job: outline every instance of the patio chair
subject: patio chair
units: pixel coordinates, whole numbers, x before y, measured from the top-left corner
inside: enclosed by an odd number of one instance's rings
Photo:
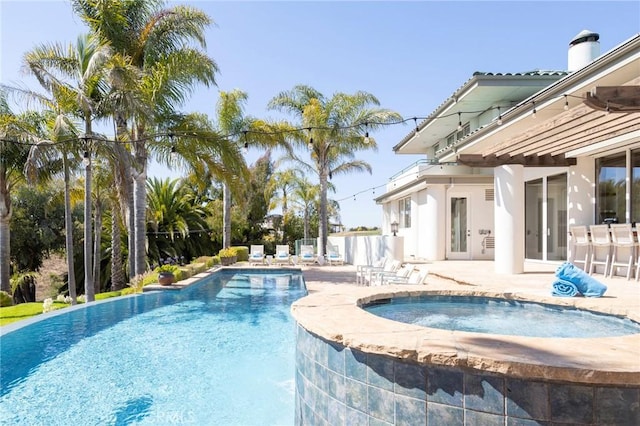
[[[606,277],[610,267],[612,241],[611,240],[611,236],[608,225],[604,224],[605,225],[589,225],[592,247],[590,260],[589,275],[592,275],[596,270],[597,265],[604,266],[603,275]]]
[[[583,226],[570,226],[570,233],[573,244],[572,257],[572,264],[582,264],[584,271],[589,271],[589,260],[591,252],[591,242],[587,226],[581,225]],[[579,257],[578,254],[579,250],[584,250],[584,257]]]
[[[413,271],[415,269],[415,265],[409,264],[408,263],[403,265],[395,271],[382,271],[373,273],[370,281],[370,285],[382,285],[387,284],[389,280],[398,279],[408,279],[410,275]]]
[[[422,270],[416,268],[406,277],[388,277],[384,280],[383,284],[390,284],[388,285],[397,284],[401,284],[420,285],[424,283],[424,281],[428,275],[428,270]]]
[[[377,277],[383,274],[388,274],[390,273],[395,274],[402,265],[402,263],[398,260],[393,260],[390,262],[386,262],[384,268],[368,268],[365,272],[365,276],[363,279],[363,285],[372,285],[376,282]]]
[[[251,245],[249,259],[250,265],[264,265],[265,262],[264,245]]]
[[[387,257],[383,257],[370,264],[364,264],[356,265],[356,285],[365,284],[365,279],[367,275],[369,270],[372,269],[382,270],[387,262],[388,258]]]
[[[273,257],[273,263],[276,265],[282,264],[286,264],[286,265],[290,264],[290,259],[289,246],[287,245],[277,245],[276,248],[276,252],[274,256]]]
[[[329,265],[343,265],[344,263],[344,259],[342,255],[340,253],[338,247],[330,244],[328,244],[327,247],[327,253],[326,258]]]
[[[300,251],[299,262],[302,264],[313,264],[316,262],[316,258],[314,249],[313,245],[301,245],[300,247]]]
[[[626,268],[626,277],[628,281],[631,276],[634,264],[635,254],[638,244],[634,236],[632,225],[629,222],[624,224],[611,224],[610,228],[613,246],[609,277],[613,277],[615,271],[618,267],[622,267]]]

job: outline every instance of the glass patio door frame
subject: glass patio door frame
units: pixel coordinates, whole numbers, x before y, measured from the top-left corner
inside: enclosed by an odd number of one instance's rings
[[[565,191],[564,200],[550,201],[549,181],[564,175],[566,187],[567,173],[545,176],[525,182],[525,259],[540,261],[555,261],[566,260],[567,256],[566,238],[567,226],[567,196]],[[527,185],[537,185],[541,185],[541,191],[536,191],[536,198],[527,199]],[[551,247],[552,241],[561,242],[565,243],[564,252],[561,247]],[[560,211],[564,211],[564,218],[560,218]],[[531,249],[536,249],[533,256]],[[530,226],[535,222],[538,226]],[[551,219],[549,215],[556,215]]]
[[[446,258],[452,260],[469,260],[472,256],[472,246],[471,217],[470,213],[471,201],[470,192],[459,191],[450,191],[447,196],[446,229]],[[462,199],[466,200],[465,205],[465,210],[464,214],[458,217],[454,217],[452,210],[452,201],[456,199]],[[454,251],[455,247],[452,243],[454,232],[458,235],[459,239],[464,247],[464,250],[458,250]],[[465,229],[459,229],[460,220],[464,221],[463,225]]]

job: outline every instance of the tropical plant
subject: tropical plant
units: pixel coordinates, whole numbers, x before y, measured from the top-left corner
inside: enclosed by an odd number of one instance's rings
[[[197,84],[215,84],[214,76],[218,66],[204,53],[205,43],[204,30],[212,23],[208,16],[195,8],[181,5],[166,9],[163,1],[131,1],[109,0],[95,2],[72,0],[74,9],[100,39],[108,42],[112,49],[139,71],[139,81],[135,89],[142,104],[151,106],[153,112],[143,111],[128,104],[121,104],[119,111],[115,112],[116,122],[122,124],[131,122],[132,127],[130,132],[134,156],[133,166],[131,170],[133,182],[134,240],[134,274],[141,274],[146,269],[146,177],[149,153],[149,144],[154,141],[146,136],[172,114],[175,108],[184,102]]]
[[[10,221],[12,213],[12,203],[11,194],[16,187],[25,180],[23,168],[28,156],[30,135],[34,133],[34,118],[32,113],[26,113],[17,115],[12,112],[8,105],[5,91],[0,89],[0,291],[11,292],[10,278],[11,274],[10,255]]]
[[[205,249],[196,245],[206,240],[197,238],[198,232],[207,234],[207,224],[205,218],[205,212],[201,206],[193,203],[193,195],[186,186],[182,184],[183,180],[175,179],[171,180],[167,179],[163,180],[153,178],[148,181],[147,195],[148,199],[148,230],[153,237],[149,239],[149,253],[150,259],[154,259],[179,256],[190,257],[204,253]]]
[[[396,122],[402,118],[399,114],[390,110],[379,108],[380,102],[371,94],[362,91],[351,94],[337,93],[328,99],[312,87],[299,85],[290,90],[279,93],[269,102],[269,108],[294,115],[298,122],[293,127],[309,129],[308,134],[296,133],[294,141],[301,147],[306,146],[311,159],[306,161],[298,155],[292,154],[290,159],[303,168],[317,174],[320,186],[320,212],[319,235],[321,242],[318,250],[320,255],[324,255],[326,250],[328,223],[327,198],[328,180],[335,176],[360,171],[367,171],[371,174],[371,165],[355,158],[355,153],[360,150],[378,149],[374,139],[362,137],[365,133],[376,129],[385,124]]]

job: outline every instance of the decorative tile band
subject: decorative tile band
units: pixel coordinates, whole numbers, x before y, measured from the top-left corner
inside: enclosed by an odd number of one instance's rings
[[[570,384],[511,378],[505,375],[438,366],[417,364],[376,354],[367,354],[318,337],[297,325],[295,408],[296,425],[434,425],[441,426],[498,424],[503,425],[640,425],[640,387],[604,387],[600,385]]]

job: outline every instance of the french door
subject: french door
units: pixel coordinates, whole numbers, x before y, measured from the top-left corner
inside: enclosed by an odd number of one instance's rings
[[[449,198],[449,212],[448,216],[449,220],[448,229],[450,237],[447,244],[447,258],[454,260],[470,259],[471,251],[470,252],[471,242],[471,232],[469,210],[469,196],[465,194],[451,194]]]

